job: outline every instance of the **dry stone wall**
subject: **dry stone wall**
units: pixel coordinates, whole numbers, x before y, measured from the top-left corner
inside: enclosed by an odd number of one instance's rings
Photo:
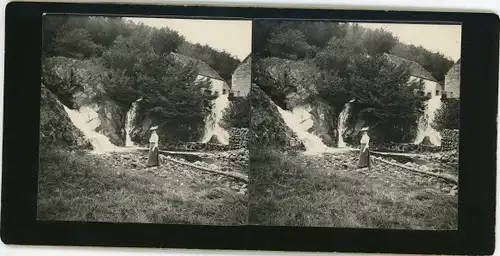
[[[442,141],[441,139],[441,146],[444,150],[448,151],[449,150],[458,150],[459,148],[459,130],[457,129],[446,129],[441,132]]]
[[[438,146],[423,145],[419,144],[399,143],[386,143],[384,144],[371,146],[371,147],[374,151],[391,152],[399,152],[403,153],[414,152],[414,153],[421,152],[437,152],[442,150],[442,148]]]
[[[238,149],[247,148],[249,132],[249,128],[231,128],[229,131],[229,146],[233,149]]]

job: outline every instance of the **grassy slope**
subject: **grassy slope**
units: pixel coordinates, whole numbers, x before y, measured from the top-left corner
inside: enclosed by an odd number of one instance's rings
[[[296,155],[288,155],[281,152],[271,151],[252,151],[251,158],[251,178],[249,186],[250,196],[250,212],[249,219],[252,224],[298,226],[319,226],[404,229],[456,229],[458,218],[457,210],[458,204],[457,197],[447,195],[429,186],[414,186],[407,184],[389,184],[392,177],[389,175],[380,179],[373,179],[363,174],[352,171],[343,171],[339,168],[335,169],[318,168],[317,161],[309,159]]]
[[[42,152],[40,161],[38,213],[38,219],[49,220],[92,221],[125,222],[164,223],[235,225],[246,224],[247,208],[246,197],[226,189],[209,184],[203,185],[190,185],[189,176],[172,178],[165,177],[161,178],[145,172],[135,173],[119,167],[114,167],[97,156],[81,153],[58,151]]]

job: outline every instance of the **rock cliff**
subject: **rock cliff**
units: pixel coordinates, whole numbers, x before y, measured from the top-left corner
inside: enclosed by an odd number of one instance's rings
[[[263,75],[271,78],[273,82],[272,88],[267,88],[274,94],[281,95],[284,99],[284,105],[288,110],[292,110],[297,107],[302,107],[309,110],[310,118],[314,123],[309,132],[314,134],[321,138],[324,143],[329,146],[336,146],[338,137],[337,130],[338,116],[340,111],[330,106],[320,99],[318,94],[317,83],[320,77],[320,73],[315,64],[309,61],[296,61],[277,58],[268,58],[258,60],[259,70]]]
[[[270,98],[257,86],[253,85],[251,88],[250,96],[251,106],[251,114],[249,146],[251,148],[267,146],[289,149],[296,148],[304,149],[304,145],[299,141],[294,133],[285,123],[281,117],[276,106],[272,102]]]
[[[48,90],[52,92],[63,104],[72,109],[79,109],[82,107],[86,107],[99,114],[100,124],[96,131],[100,132],[107,136],[113,144],[120,146],[124,144],[125,135],[124,130],[124,121],[127,109],[113,101],[106,95],[102,81],[103,78],[106,74],[106,69],[97,59],[90,59],[82,60],[63,57],[53,57],[44,59],[42,66],[42,80]]]
[[[57,146],[66,147],[76,149],[91,149],[92,147],[90,143],[77,128],[73,125],[64,108],[55,95],[42,84],[41,87],[40,112],[40,146],[42,150],[46,147]]]

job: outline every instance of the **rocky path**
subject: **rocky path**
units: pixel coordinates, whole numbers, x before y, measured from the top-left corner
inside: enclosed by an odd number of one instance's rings
[[[239,180],[223,175],[205,171],[168,160],[170,158],[182,161],[189,162],[181,157],[160,155],[161,163],[160,167],[146,167],[147,157],[147,152],[138,150],[136,151],[110,153],[101,155],[100,157],[115,168],[120,169],[123,175],[129,175],[150,178],[154,180],[158,183],[168,183],[172,188],[198,190],[204,187],[217,187],[227,189],[243,195],[247,195],[247,184]],[[239,172],[243,172],[244,166],[228,159],[222,156],[227,155],[236,155],[240,152],[228,152],[224,154],[214,154],[218,156],[211,164],[201,161],[192,162],[192,164],[207,168],[213,168],[219,170],[233,171],[239,167]]]
[[[208,186],[224,188],[244,195],[248,195],[247,183],[243,181],[227,176],[202,170],[170,161],[169,158],[189,163],[203,168],[212,169],[223,172],[236,172],[248,176],[248,151],[243,150],[220,152],[204,153],[197,154],[206,158],[199,160],[191,160],[184,158],[180,155],[173,154],[168,156],[160,155],[161,161],[161,167],[147,168],[145,165],[147,161],[147,151],[136,150],[110,153],[100,156],[115,168],[121,169],[123,174],[150,178],[155,179],[159,182],[170,182],[174,187],[195,189]],[[349,176],[362,179],[369,179],[373,186],[382,186],[398,188],[406,190],[429,188],[453,196],[458,194],[458,186],[440,178],[427,176],[409,171],[403,168],[380,162],[374,156],[372,160],[374,165],[369,169],[360,169],[356,168],[358,153],[345,151],[328,154],[316,155],[299,154],[297,157],[312,170],[320,170],[328,175]],[[434,171],[438,169],[447,174],[458,174],[458,169],[454,167],[458,163],[453,152],[442,154],[437,154],[426,156],[426,162],[422,164],[408,162],[403,164],[409,167],[427,171]],[[383,158],[392,162],[398,163],[395,159]]]
[[[458,194],[458,186],[445,180],[412,172],[403,168],[381,162],[372,157],[373,165],[370,169],[366,168],[360,169],[356,168],[358,152],[344,152],[346,153],[330,154],[315,156],[299,156],[304,158],[303,161],[312,169],[321,170],[325,170],[328,176],[334,174],[344,176],[350,176],[365,180],[369,179],[373,186],[382,186],[398,188],[408,191],[415,189],[420,189],[427,188],[454,196]],[[439,156],[433,156],[424,164],[419,164],[407,162],[405,165],[412,168],[416,168],[422,170],[436,170],[436,168],[443,170],[443,166],[439,160]],[[450,170],[454,168],[448,164],[445,164],[449,167],[442,172],[449,174],[452,172],[458,173],[458,169]],[[385,158],[387,160],[397,163],[397,160]]]

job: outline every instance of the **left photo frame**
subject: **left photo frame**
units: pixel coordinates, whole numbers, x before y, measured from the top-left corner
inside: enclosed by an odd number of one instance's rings
[[[40,133],[37,211],[37,219],[54,221],[115,222],[209,225],[247,225],[248,205],[248,153],[246,142],[249,120],[248,94],[250,86],[250,60],[252,36],[252,20],[128,17],[114,16],[60,15],[45,14],[42,19],[43,32],[40,116]]]

